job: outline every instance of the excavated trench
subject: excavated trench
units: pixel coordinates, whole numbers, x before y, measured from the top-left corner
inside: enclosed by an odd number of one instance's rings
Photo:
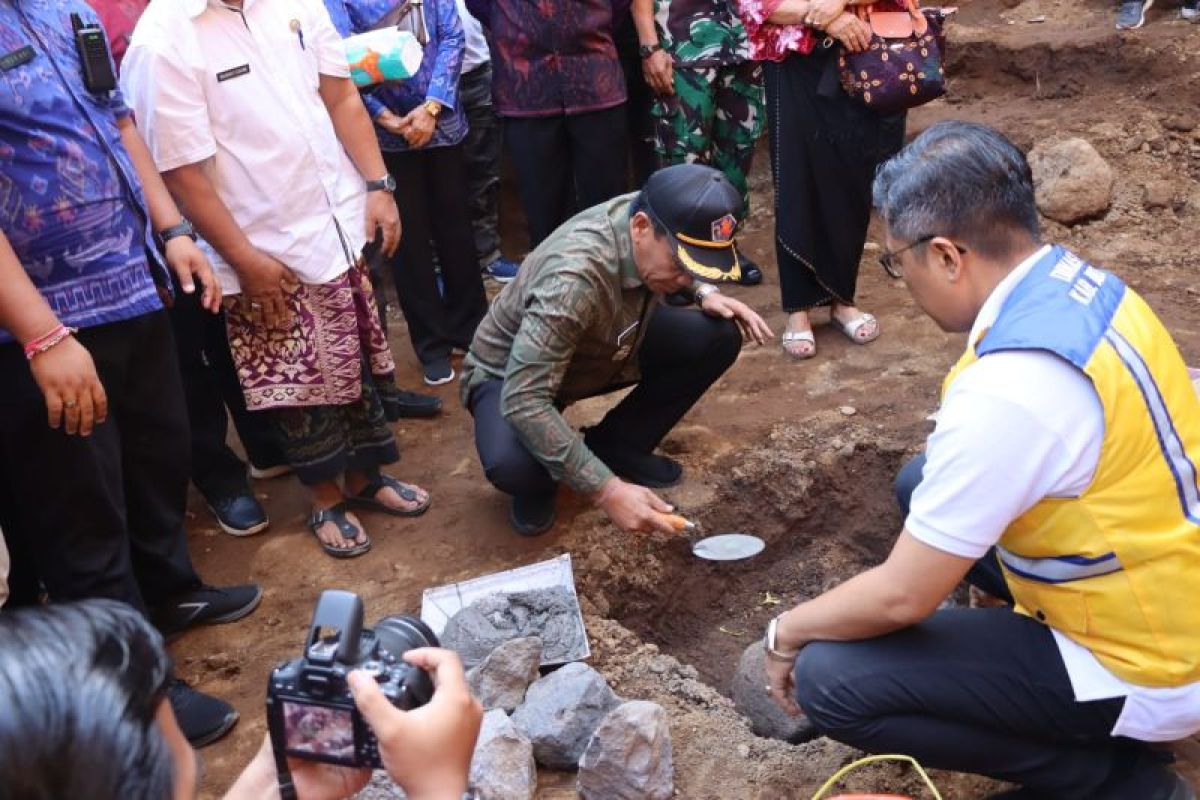
[[[906,456],[901,449],[882,449],[874,445],[851,444],[823,452],[818,459],[799,460],[792,470],[734,480],[699,518],[708,532],[749,532],[766,540],[764,553],[742,562],[716,563],[697,559],[679,541],[659,554],[661,569],[651,586],[611,593],[611,615],[649,642],[697,669],[705,682],[726,693],[743,648],[759,639],[769,619],[794,604],[818,594],[884,559],[889,551],[902,522],[892,494],[892,479]]]

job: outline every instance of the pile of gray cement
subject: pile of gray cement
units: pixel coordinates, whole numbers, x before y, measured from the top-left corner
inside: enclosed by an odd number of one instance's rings
[[[500,644],[512,639],[536,636],[543,642],[543,663],[560,663],[582,659],[586,648],[586,633],[583,629],[577,597],[565,588],[553,587],[486,596],[463,609],[450,619],[440,637],[443,646],[456,651],[466,665],[472,666],[482,661]]]

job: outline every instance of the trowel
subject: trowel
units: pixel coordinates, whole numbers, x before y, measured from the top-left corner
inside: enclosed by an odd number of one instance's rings
[[[706,536],[700,525],[679,515],[665,515],[670,525],[678,531],[687,535],[693,554],[699,558],[715,561],[733,561],[751,558],[764,550],[765,542],[757,536],[741,533],[725,533]]]

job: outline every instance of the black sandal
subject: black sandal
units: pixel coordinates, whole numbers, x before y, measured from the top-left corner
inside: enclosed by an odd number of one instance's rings
[[[415,502],[418,498],[418,494],[411,485],[402,482],[392,476],[380,473],[355,495],[346,499],[348,504],[386,513],[394,516],[413,517],[421,515],[431,506],[431,495],[427,495],[425,502],[418,507],[406,510],[394,508],[375,499],[376,495],[385,488],[391,488],[404,500],[408,502]]]
[[[340,503],[326,509],[312,511],[308,519],[308,526],[324,551],[331,556],[337,558],[352,558],[366,553],[372,547],[369,538],[362,542],[348,548],[341,548],[335,547],[321,540],[318,531],[323,524],[333,521],[344,541],[354,542],[361,533],[365,538],[365,532],[350,522],[346,515],[347,509],[346,503]]]

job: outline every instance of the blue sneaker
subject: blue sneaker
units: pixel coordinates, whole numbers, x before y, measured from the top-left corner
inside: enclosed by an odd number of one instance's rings
[[[484,276],[489,277],[500,283],[507,283],[513,280],[517,275],[520,267],[519,263],[513,261],[502,257],[499,257],[482,269]]]
[[[1143,26],[1146,12],[1153,4],[1154,0],[1122,0],[1119,7],[1116,25],[1117,30],[1130,30],[1137,29]]]
[[[1184,0],[1180,12],[1182,19],[1195,23],[1200,21],[1200,0]]]

